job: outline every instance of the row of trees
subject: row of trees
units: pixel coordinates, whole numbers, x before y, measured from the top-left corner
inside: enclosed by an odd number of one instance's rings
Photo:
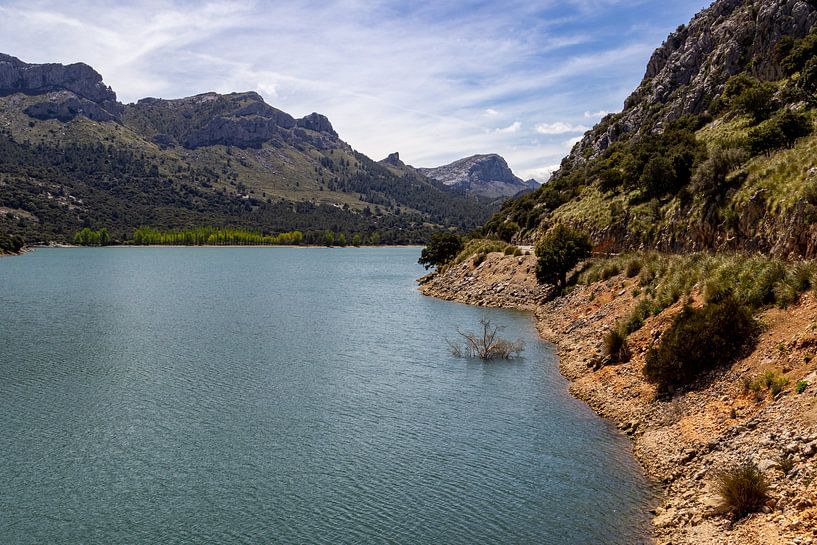
[[[280,233],[276,235],[243,229],[207,227],[201,227],[196,229],[164,231],[147,227],[140,227],[134,231],[133,242],[138,245],[186,245],[190,246],[207,245],[299,245],[304,244],[334,246],[360,246],[366,244],[376,245],[380,244],[380,237],[378,233],[363,235],[358,233],[350,234],[328,230],[322,231],[308,231],[304,233],[298,230]]]
[[[202,227],[194,229],[182,230],[162,231],[147,227],[140,227],[134,231],[133,242],[138,245],[187,245],[191,246],[204,245],[298,245],[303,242],[304,236],[302,232],[297,230],[276,235],[266,235],[259,232],[229,228]]]
[[[109,233],[106,228],[102,228],[96,232],[88,227],[86,227],[76,233],[73,238],[74,244],[85,246],[102,246],[107,245],[111,242]]]

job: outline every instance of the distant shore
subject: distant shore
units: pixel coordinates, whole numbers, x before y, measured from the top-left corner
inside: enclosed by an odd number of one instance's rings
[[[418,244],[396,245],[365,245],[355,246],[349,245],[345,246],[307,245],[212,245],[205,244],[195,245],[158,245],[113,244],[102,246],[86,246],[67,244],[42,244],[25,247],[30,249],[47,248],[288,248],[295,249],[299,248],[306,249],[362,249],[385,248],[415,248],[420,249],[425,246]]]

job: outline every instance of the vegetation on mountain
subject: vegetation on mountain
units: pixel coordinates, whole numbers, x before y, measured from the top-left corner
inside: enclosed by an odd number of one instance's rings
[[[817,256],[817,233],[809,227],[817,220],[817,171],[815,123],[817,107],[817,6],[786,0],[758,9],[754,0],[718,2],[697,16],[688,27],[680,28],[653,56],[642,84],[625,103],[624,112],[607,116],[579,142],[550,181],[534,192],[508,201],[486,224],[482,232],[508,240],[535,241],[559,223],[588,232],[598,251],[624,251],[646,247],[665,251],[732,250],[765,251],[781,257],[792,255]],[[711,33],[720,39],[699,41],[703,33]],[[785,18],[780,14],[797,11],[797,18]]]
[[[21,238],[14,236],[10,236],[0,231],[0,254],[16,254],[23,248],[23,242]]]
[[[491,212],[488,202],[414,172],[400,175],[358,153],[341,140],[325,117],[314,113],[298,120],[264,103],[257,93],[207,94],[176,100],[146,99],[127,105],[119,104],[98,73],[86,65],[29,65],[6,55],[0,55],[0,146],[0,229],[31,242],[55,241],[71,242],[76,231],[105,225],[113,242],[128,240],[135,229],[147,225],[161,231],[178,231],[212,225],[275,234],[295,230],[325,232],[368,240],[376,233],[383,244],[419,243],[440,229],[471,230],[485,221]],[[48,83],[19,92],[33,73]]]

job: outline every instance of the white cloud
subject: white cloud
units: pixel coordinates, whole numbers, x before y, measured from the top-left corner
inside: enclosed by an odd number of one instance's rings
[[[559,169],[559,164],[554,165],[550,165],[542,167],[538,167],[521,170],[516,174],[524,179],[533,179],[541,183],[544,183],[549,180],[553,173]]]
[[[496,117],[500,115],[500,111],[490,108],[488,108],[484,110],[484,115],[487,117],[491,118]]]
[[[585,111],[583,115],[584,118],[587,119],[597,120],[602,118],[611,112],[604,110],[600,110],[595,112]]]
[[[518,121],[514,121],[511,125],[502,128],[498,128],[494,130],[495,133],[506,134],[511,134],[516,133],[520,131],[522,127],[522,123]]]
[[[549,135],[568,134],[566,133],[586,132],[589,128],[583,125],[573,125],[560,121],[560,122],[540,124],[536,126],[536,132],[540,134]]]

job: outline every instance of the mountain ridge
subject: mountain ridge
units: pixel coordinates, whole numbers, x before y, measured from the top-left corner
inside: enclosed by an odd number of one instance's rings
[[[0,230],[30,241],[69,241],[75,231],[85,227],[108,228],[115,240],[125,240],[140,225],[169,229],[216,225],[280,232],[294,229],[369,234],[377,232],[384,243],[422,242],[435,229],[471,230],[490,217],[491,204],[416,173],[408,177],[398,176],[343,142],[327,117],[315,112],[298,119],[264,102],[259,93],[206,93],[178,99],[146,98],[130,104],[118,103],[115,92],[103,82],[102,76],[88,65],[30,64],[9,55],[0,55],[0,212]]]

